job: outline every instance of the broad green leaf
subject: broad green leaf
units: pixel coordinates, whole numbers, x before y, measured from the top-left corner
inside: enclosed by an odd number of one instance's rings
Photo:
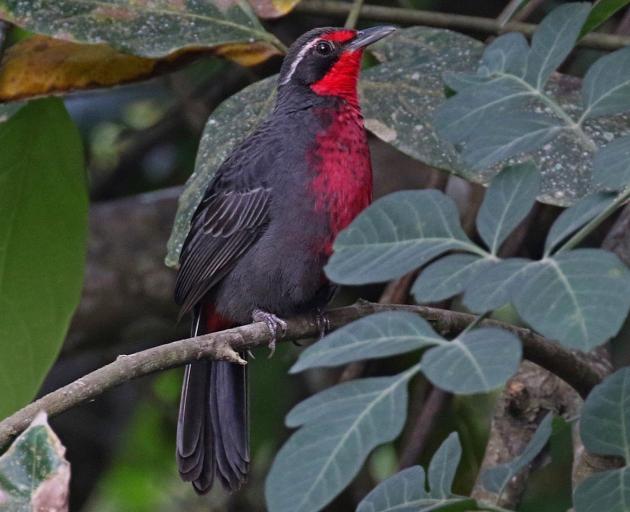
[[[449,298],[462,292],[476,275],[484,269],[493,264],[493,260],[473,254],[452,254],[444,257],[432,263],[423,270],[411,289],[412,293],[418,303],[437,302]]]
[[[425,474],[422,467],[416,466],[403,470],[380,484],[362,500],[356,512],[405,512],[454,511],[478,510],[476,502],[470,498],[453,495],[452,490],[452,484],[461,456],[461,446],[456,433],[451,433],[434,455],[430,463],[428,474],[430,492],[425,491]]]
[[[520,362],[522,349],[519,340],[514,335],[507,331],[495,328],[481,328],[465,332],[453,340],[428,350],[424,355],[421,362],[421,366],[425,375],[434,385],[448,391],[459,394],[471,394],[485,392],[495,389],[504,384],[516,371]]]
[[[504,168],[492,181],[487,190],[476,219],[477,230],[493,255],[497,255],[502,244],[509,235],[527,215],[535,203],[540,187],[540,175],[533,163],[527,163]]]
[[[535,96],[536,92],[524,82],[509,75],[504,75],[478,86],[466,88],[444,103],[437,112],[434,118],[434,124],[437,131],[440,136],[455,144],[463,141],[473,134],[478,133],[481,121],[488,115],[498,115],[507,109],[517,109],[525,105],[529,99]],[[483,123],[484,131],[491,128],[490,123]]]
[[[618,114],[630,110],[630,46],[616,51],[601,58],[590,67],[583,80],[582,91],[585,109],[583,118],[612,114]]]
[[[372,47],[369,51],[382,63],[365,70],[359,83],[362,108],[367,129],[383,140],[408,155],[430,165],[466,176],[468,173],[450,144],[436,135],[433,123],[433,113],[436,107],[442,103],[444,98],[440,92],[443,88],[441,75],[446,71],[457,72],[469,71],[475,68],[482,53],[483,45],[474,39],[452,31],[416,26],[397,31]]]
[[[600,192],[585,197],[570,207],[563,211],[553,224],[547,236],[545,243],[545,256],[549,255],[558,245],[604,210],[609,205],[615,200],[615,194]]]
[[[515,113],[499,113],[486,116],[483,121],[484,130],[478,129],[468,137],[463,146],[462,156],[467,163],[476,169],[483,169],[522,153],[533,151],[539,148],[559,134],[564,127],[556,118],[538,114],[513,112]]]
[[[624,457],[626,464],[630,464],[630,368],[625,367],[619,370],[605,379],[601,384],[597,385],[589,395],[582,410],[580,424],[580,436],[585,446],[589,451],[602,455],[611,455]]]
[[[554,9],[550,14],[545,17],[536,30],[532,38],[531,49],[528,57],[526,77],[527,82],[539,90],[543,88],[552,72],[563,62],[570,53],[575,45],[590,11],[591,6],[590,2],[564,4]]]
[[[452,495],[452,487],[458,465],[459,465],[462,451],[460,442],[457,434],[453,432],[447,438],[433,456],[428,469],[428,477],[431,497],[446,499]]]
[[[70,471],[70,464],[64,459],[65,450],[58,438],[48,424],[44,413],[40,413],[28,428],[20,435],[0,458],[0,509],[9,512],[54,511],[63,512],[68,510]]]
[[[620,469],[595,473],[580,484],[574,494],[574,507],[577,512],[627,512],[630,501],[630,423],[630,368],[625,367],[610,375],[589,394],[581,412],[580,425],[580,436],[587,450],[596,454],[618,456],[625,458],[626,466]]]
[[[7,122],[0,124],[0,245],[0,380],[0,387],[6,391],[0,403],[0,418],[5,417],[32,399],[57,355],[65,336],[71,316],[79,300],[82,285],[85,254],[88,200],[82,149],[79,133],[59,100],[41,100],[27,104]]]
[[[511,290],[519,288],[525,276],[526,269],[533,262],[520,258],[510,258],[496,263],[478,274],[469,284],[463,297],[463,304],[474,313],[481,314],[498,309],[508,303],[511,299]]]
[[[469,87],[477,86],[488,83],[492,78],[482,75],[470,73],[456,73],[446,71],[442,77],[444,82],[448,88],[455,92],[459,92]]]
[[[589,15],[580,33],[580,38],[596,29],[615,14],[618,11],[630,4],[630,0],[597,0],[593,6]]]
[[[378,200],[367,209],[347,228],[338,236],[334,244],[334,252],[325,270],[330,280],[342,284],[361,284],[386,281],[400,276],[422,265],[431,259],[449,250],[458,250],[484,254],[482,250],[471,242],[461,228],[456,207],[452,200],[442,193],[434,190],[396,192]]]
[[[357,508],[357,512],[414,512],[457,511],[476,510],[475,501],[469,498],[456,496],[444,499],[431,497],[425,490],[425,476],[423,468],[418,465],[399,472],[381,483],[364,498]]]
[[[314,512],[320,510],[334,498],[354,477],[373,448],[394,439],[399,435],[406,420],[407,408],[407,382],[419,369],[415,366],[403,373],[390,377],[362,379],[341,384],[317,394],[297,405],[287,418],[288,425],[305,425],[293,435],[278,452],[266,481],[266,499],[268,510],[275,512]]]
[[[226,100],[217,107],[207,121],[199,145],[194,171],[188,180],[178,202],[178,208],[172,232],[167,245],[168,249],[166,264],[173,267],[178,264],[181,249],[189,230],[192,217],[202,198],[204,193],[214,174],[221,164],[234,149],[270,112],[275,100],[275,87],[278,76],[273,76],[252,85]]]
[[[593,177],[594,181],[604,188],[609,189],[618,190],[630,186],[630,135],[614,140],[598,151],[595,155],[593,163]]]
[[[423,348],[428,345],[433,345],[444,341],[423,318],[413,313],[397,311],[389,311],[368,316],[355,321],[331,333],[321,340],[302,351],[298,360],[291,369],[289,373],[296,373],[309,368],[338,366],[354,361],[391,356]]]
[[[618,332],[630,309],[630,273],[614,254],[598,249],[579,249],[561,253],[531,264],[527,268],[527,277],[519,288],[514,290],[513,303],[520,316],[535,329],[550,339],[557,340],[567,347],[588,351],[604,342]]]
[[[596,473],[588,478],[579,485],[574,494],[574,506],[575,512],[627,512],[630,501],[630,467],[627,466],[623,468]]]
[[[520,33],[514,32],[499,36],[490,44],[486,48],[483,54],[478,71],[479,75],[488,75],[499,72],[505,72],[520,77],[524,76],[529,50],[529,46],[525,37]]]
[[[533,436],[521,454],[510,461],[485,470],[482,474],[481,479],[483,486],[489,491],[501,495],[505,487],[511,479],[532,462],[536,456],[540,453],[547,443],[552,433],[552,427],[553,413],[548,413],[546,417],[541,422]]]
[[[151,2],[121,2],[117,0],[40,0],[36,3],[17,0],[0,0],[0,17],[30,31],[73,42],[93,44],[106,43],[125,53],[152,58],[160,58],[185,49],[209,47],[216,48],[218,54],[224,55],[250,53],[262,53],[265,57],[278,52],[277,48],[281,46],[275,37],[264,29],[246,2],[240,1],[199,0],[192,2],[175,2],[168,0],[158,0]]]

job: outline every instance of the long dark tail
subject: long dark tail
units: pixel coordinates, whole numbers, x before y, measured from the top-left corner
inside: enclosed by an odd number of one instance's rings
[[[180,476],[185,481],[191,481],[196,491],[202,495],[211,489],[216,476],[227,490],[235,491],[245,482],[249,467],[249,445],[247,367],[222,361],[209,361],[205,360],[189,364],[185,370],[177,428],[177,460]],[[230,327],[210,310],[203,311],[195,311],[192,334],[197,335]]]

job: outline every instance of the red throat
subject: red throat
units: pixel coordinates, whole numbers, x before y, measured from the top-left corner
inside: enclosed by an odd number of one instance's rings
[[[344,52],[323,78],[311,86],[312,90],[319,95],[336,96],[343,98],[349,103],[354,106],[358,106],[357,85],[361,62],[362,50]]]

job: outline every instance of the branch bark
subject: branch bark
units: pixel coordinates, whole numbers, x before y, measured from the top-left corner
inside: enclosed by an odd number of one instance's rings
[[[419,24],[451,29],[466,30],[494,34],[498,35],[506,32],[517,31],[531,37],[538,25],[515,21],[511,21],[503,25],[496,19],[455,14],[372,5],[364,5],[360,11],[361,18],[384,22],[407,24]],[[331,0],[309,0],[296,5],[295,11],[312,14],[344,17],[348,15],[352,4]],[[579,41],[577,45],[604,50],[615,50],[630,45],[630,37],[618,35],[601,33],[590,33]]]
[[[39,399],[0,422],[0,448],[6,444],[28,426],[37,413],[42,410],[53,416],[94,398],[106,391],[132,379],[185,364],[203,358],[221,359],[240,364],[245,364],[237,352],[268,344],[270,337],[268,329],[264,323],[254,323],[248,325],[211,334],[177,341],[132,354],[119,356],[115,361]],[[526,329],[493,320],[483,320],[480,325],[504,328],[520,337],[526,357],[560,376],[584,396],[601,380],[601,375],[585,361],[583,355],[566,349]],[[334,330],[355,320],[373,313],[391,310],[401,310],[417,313],[433,324],[437,331],[447,336],[459,333],[477,318],[473,315],[422,306],[396,305],[385,305],[362,302],[351,306],[332,310],[326,314],[330,328]],[[286,332],[278,339],[282,341],[315,337],[319,332],[318,324],[313,316],[301,316],[289,320]]]

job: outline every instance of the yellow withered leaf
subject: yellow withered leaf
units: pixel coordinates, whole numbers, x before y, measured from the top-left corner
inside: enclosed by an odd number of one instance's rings
[[[212,48],[189,48],[178,51],[164,58],[156,59],[136,56],[120,52],[104,44],[81,44],[55,39],[40,35],[35,35],[8,48],[0,62],[0,102],[12,101],[40,96],[65,94],[74,91],[106,87],[147,79],[170,69],[182,62],[188,61],[190,57],[204,54],[221,56],[235,61],[245,66],[255,65],[278,53],[272,46],[262,43],[240,44],[226,44]]]
[[[152,75],[159,61],[120,53],[104,44],[85,45],[58,40],[39,35],[35,35],[12,46],[6,50],[0,65],[0,101],[8,101],[45,95],[66,93],[79,90],[116,85],[146,78]]]
[[[274,18],[282,16],[291,11],[300,0],[250,0],[250,3],[258,16],[262,18]]]

